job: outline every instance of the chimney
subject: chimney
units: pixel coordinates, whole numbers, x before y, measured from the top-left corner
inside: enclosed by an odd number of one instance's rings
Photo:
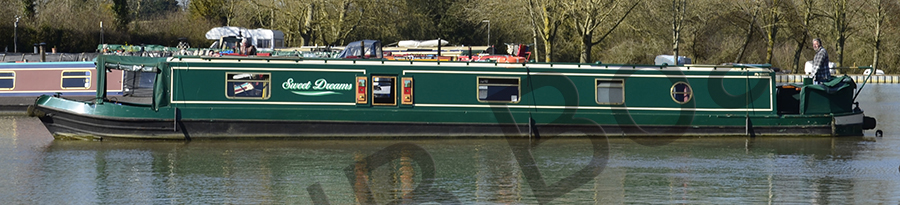
[[[45,49],[46,43],[42,42],[39,44],[40,48],[40,62],[46,62],[46,54]]]

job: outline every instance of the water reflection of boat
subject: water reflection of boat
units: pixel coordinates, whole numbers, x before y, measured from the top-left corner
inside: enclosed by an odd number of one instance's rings
[[[471,136],[526,136],[538,133],[545,136],[594,135],[656,136],[713,135],[812,135],[829,136],[862,135],[863,129],[874,128],[874,119],[865,117],[863,111],[854,105],[857,85],[851,78],[839,77],[823,85],[805,84],[775,85],[773,71],[762,65],[684,65],[678,66],[654,65],[564,64],[535,63],[513,64],[463,62],[423,62],[355,59],[308,59],[276,57],[199,57],[183,56],[166,58],[99,56],[96,64],[102,69],[151,72],[156,76],[151,103],[115,103],[106,98],[106,86],[98,86],[96,101],[80,102],[43,95],[35,104],[35,113],[54,135],[74,135],[100,139],[109,137],[175,139],[241,137],[322,137],[419,136],[442,137]],[[97,81],[108,81],[106,73],[98,73]],[[256,76],[251,79],[235,79],[234,76]]]
[[[42,175],[23,175],[43,189],[57,190],[56,183],[73,190],[62,196],[80,195],[97,197],[96,201],[115,200],[155,200],[146,196],[164,197],[175,201],[210,202],[220,200],[223,194],[233,195],[237,203],[251,202],[280,203],[310,203],[309,187],[319,187],[332,204],[357,203],[361,194],[380,203],[409,200],[419,195],[410,195],[410,190],[429,182],[424,176],[434,176],[433,186],[452,192],[462,203],[494,203],[533,204],[546,194],[532,189],[535,183],[527,175],[540,176],[550,185],[559,180],[577,187],[547,201],[570,204],[626,202],[659,203],[672,199],[688,202],[703,202],[711,197],[719,200],[740,201],[805,201],[829,199],[841,202],[854,194],[870,192],[880,188],[866,183],[881,167],[866,167],[869,160],[866,138],[727,137],[710,139],[682,138],[657,146],[645,146],[626,138],[609,138],[608,162],[600,174],[582,178],[566,179],[586,165],[593,150],[586,139],[555,139],[541,144],[532,151],[540,169],[540,173],[530,172],[517,163],[517,156],[510,152],[509,141],[487,139],[465,140],[423,140],[411,141],[431,155],[426,161],[410,160],[418,156],[400,150],[383,164],[366,168],[369,164],[357,163],[394,145],[396,141],[382,140],[314,140],[197,141],[189,142],[165,141],[108,141],[100,143],[54,139],[35,162]],[[129,193],[139,189],[146,194]],[[370,194],[363,193],[366,187]]]

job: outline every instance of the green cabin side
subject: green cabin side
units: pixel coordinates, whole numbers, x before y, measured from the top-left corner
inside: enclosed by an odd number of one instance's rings
[[[541,124],[721,126],[743,126],[747,118],[770,119],[774,125],[779,116],[776,107],[774,73],[767,69],[731,66],[715,67],[678,67],[578,64],[503,64],[489,63],[311,59],[271,59],[175,57],[167,60],[157,83],[173,89],[157,89],[158,95],[169,99],[153,100],[161,107],[176,107],[182,119],[201,120],[229,119],[352,122],[360,121],[398,123],[527,123],[530,118]],[[240,96],[250,87],[261,94]],[[389,90],[375,90],[376,84],[381,87],[390,86]],[[241,79],[235,76],[255,76]]]

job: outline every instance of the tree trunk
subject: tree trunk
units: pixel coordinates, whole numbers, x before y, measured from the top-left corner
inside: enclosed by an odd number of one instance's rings
[[[880,37],[880,22],[879,25],[876,25],[875,42],[874,41],[875,44],[873,50],[873,61],[872,66],[877,69],[878,67],[878,63],[880,55],[880,46],[881,42]]]
[[[836,44],[835,50],[837,54],[837,58],[836,67],[843,67],[843,56],[845,43],[848,33],[848,22],[846,14],[847,12],[847,0],[840,0],[835,2],[834,9],[834,27],[837,33],[836,37],[835,46]]]
[[[544,44],[544,48],[545,62],[551,62],[552,44],[550,40],[546,39],[543,40]]]
[[[549,15],[546,7],[543,7],[542,10],[544,12],[543,19],[543,29],[542,29],[545,36],[544,41],[544,46],[545,62],[551,62],[552,48],[552,41],[553,37],[551,33],[551,25],[549,21],[550,20],[548,16],[546,15]]]
[[[677,65],[679,64],[678,58],[679,54],[679,39],[680,35],[679,28],[677,21],[677,10],[676,8],[675,15],[676,16],[673,16],[673,53],[674,57],[673,58],[674,64]]]
[[[741,47],[737,56],[734,62],[735,63],[740,63],[742,60],[744,54],[753,36],[753,27],[754,23],[756,20],[756,13],[754,13],[750,22],[748,22],[748,26],[747,31],[748,32],[742,47]]]
[[[679,2],[679,0],[673,0],[673,20],[672,24],[673,38],[673,53],[674,55],[673,60],[675,65],[680,65],[679,56],[679,48],[680,32],[682,28],[685,12],[686,1],[682,0]],[[677,3],[681,3],[681,9]]]
[[[307,11],[306,16],[303,22],[303,26],[302,24],[299,29],[300,33],[300,45],[298,46],[307,46],[312,39],[310,39],[312,35],[310,33],[311,22],[313,18],[313,14],[315,6],[315,5],[311,3],[307,7]]]
[[[836,47],[837,57],[836,67],[843,67],[843,53],[845,42],[844,32],[840,32],[840,33],[837,38],[837,43]]]
[[[805,48],[805,43],[809,41],[809,32],[808,30],[810,22],[812,18],[812,0],[807,0],[803,2],[806,4],[806,10],[804,14],[803,29],[804,27],[803,35],[803,39],[798,42],[798,46],[794,56],[794,63],[792,73],[799,73],[800,68],[799,63],[800,65],[800,59],[802,52]]]
[[[805,48],[805,40],[802,40],[798,42],[798,46],[795,52],[793,60],[793,69],[791,73],[797,73],[801,72],[799,70],[800,58],[802,54],[802,52]]]
[[[581,46],[582,46],[580,58],[580,63],[588,63],[591,61],[592,49],[593,42],[592,41],[592,35],[589,31],[589,33],[583,34],[582,37],[581,42],[582,40]]]
[[[777,11],[777,0],[773,0],[773,7],[771,10],[772,20],[770,23],[770,29],[768,33],[767,40],[767,44],[766,61],[768,64],[772,64],[773,52],[777,35],[777,27],[779,19]]]
[[[874,43],[873,54],[873,62],[871,66],[876,69],[879,68],[878,63],[880,55],[881,35],[881,26],[883,22],[885,17],[885,13],[884,9],[881,4],[881,0],[876,0],[876,6],[875,27]]]
[[[531,50],[533,51],[534,61],[535,62],[540,62],[539,57],[537,46],[538,46],[538,35],[536,30],[533,26],[532,28],[533,36],[533,47]]]

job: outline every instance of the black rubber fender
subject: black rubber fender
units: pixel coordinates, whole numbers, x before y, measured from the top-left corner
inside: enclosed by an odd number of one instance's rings
[[[877,122],[875,118],[866,116],[864,118],[863,125],[863,129],[868,130],[874,129],[876,126]]]

